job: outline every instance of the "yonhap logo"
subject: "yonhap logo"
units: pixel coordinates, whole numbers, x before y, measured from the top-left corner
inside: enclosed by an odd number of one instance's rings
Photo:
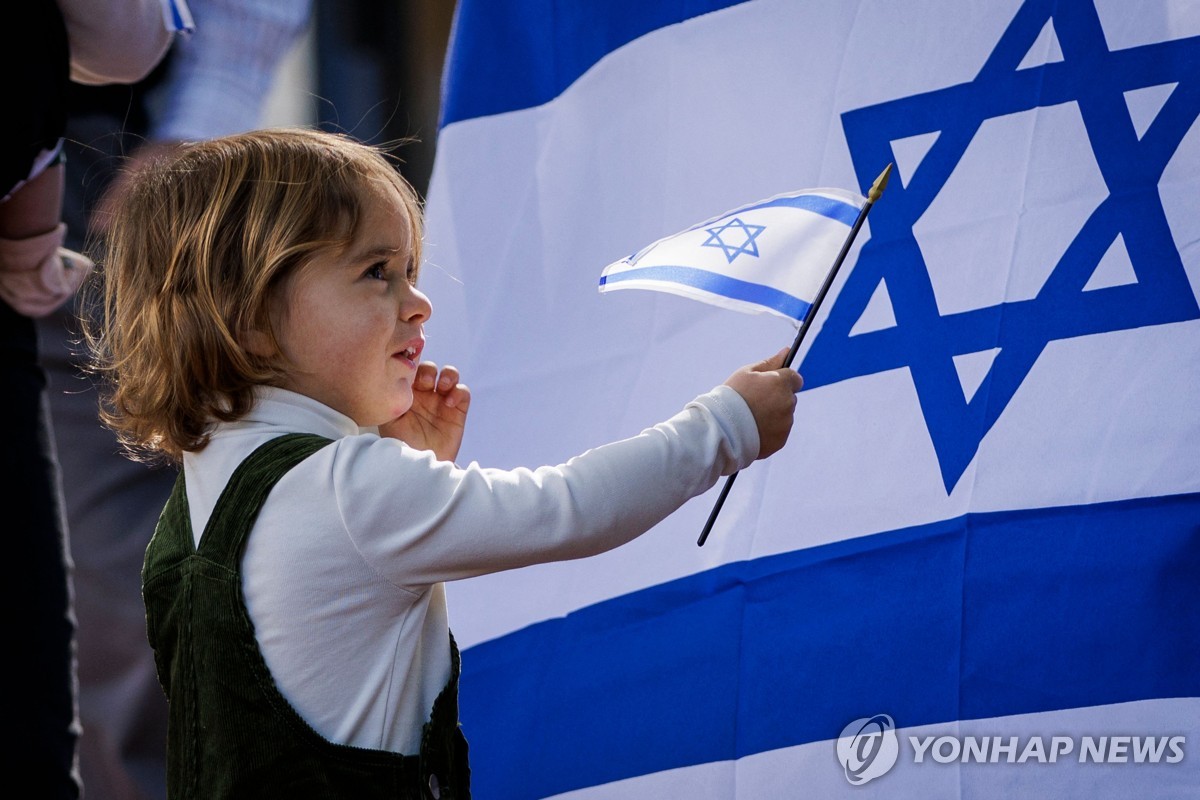
[[[878,714],[871,717],[860,718],[848,724],[843,730],[837,742],[837,755],[844,769],[846,780],[853,785],[861,785],[885,774],[895,765],[898,755],[899,747],[893,719],[887,714]]]
[[[905,768],[938,769],[940,765],[983,765],[992,770],[1008,764],[1020,769],[1027,764],[1064,765],[1128,765],[1128,769],[1153,768],[1155,764],[1170,767],[1185,762],[1187,738],[1184,734],[1057,735],[997,733],[931,733],[921,728],[911,729],[902,742],[893,719],[888,713],[855,719],[845,726],[836,742],[836,753],[847,781],[853,786],[861,786],[890,772],[900,759],[901,746],[905,749]]]

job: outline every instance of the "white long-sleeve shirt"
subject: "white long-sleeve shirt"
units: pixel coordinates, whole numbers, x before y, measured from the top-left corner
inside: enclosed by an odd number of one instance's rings
[[[250,535],[242,561],[244,597],[261,650],[281,693],[316,731],[333,742],[411,754],[418,752],[421,727],[450,674],[448,625],[443,582],[543,562],[578,558],[606,551],[635,538],[723,476],[751,464],[759,450],[757,429],[748,406],[734,390],[723,385],[691,402],[679,414],[631,438],[590,450],[560,466],[509,470],[461,467],[395,441],[359,429],[351,419],[303,395],[272,388],[261,390],[251,414],[236,422],[219,425],[205,450],[184,454],[184,472],[194,537],[198,543],[217,500],[234,469],[261,444],[286,433],[307,431],[336,440],[289,471],[268,497]]]

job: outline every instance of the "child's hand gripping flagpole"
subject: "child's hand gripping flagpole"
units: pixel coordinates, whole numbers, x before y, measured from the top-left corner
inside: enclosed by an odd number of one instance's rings
[[[867,215],[886,187],[893,165],[889,163],[873,184],[866,199],[816,297],[806,313],[792,345],[783,362],[782,367],[790,367],[818,310],[850,249]],[[715,503],[697,543],[698,547],[704,545],[722,508],[726,498],[738,474],[736,471],[728,477]]]

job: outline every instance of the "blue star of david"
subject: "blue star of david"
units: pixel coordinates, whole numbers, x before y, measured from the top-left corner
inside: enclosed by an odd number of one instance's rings
[[[894,181],[870,218],[871,235],[803,363],[807,388],[907,366],[911,373],[948,494],[973,460],[980,443],[1012,399],[1048,341],[1200,318],[1200,314],[1156,188],[1165,168],[1200,113],[1200,36],[1110,51],[1092,3],[1029,0],[1023,4],[973,81],[848,112],[841,118],[860,185],[868,187],[883,165],[896,161],[889,142],[914,135],[942,131],[905,187]],[[1036,298],[941,316],[913,227],[945,184],[985,119],[1076,101],[1108,195],[1081,227]],[[1137,278],[1135,283],[1081,291],[1116,236],[1122,235]],[[1122,92],[1173,82],[1179,83],[1141,138],[1137,137]],[[886,280],[897,324],[884,330],[848,335],[882,278]],[[988,375],[969,401],[964,398],[952,357],[1000,347]],[[1062,50],[1062,61],[1020,70],[1016,69],[1050,18]]]
[[[704,229],[710,234],[708,239],[701,246],[717,247],[723,250],[728,263],[732,263],[738,256],[745,254],[755,257],[759,256],[756,242],[756,238],[765,230],[765,226],[757,225],[748,225],[739,218],[736,217],[723,225]],[[741,232],[743,241],[739,244],[733,246],[724,240],[723,235],[731,229]]]

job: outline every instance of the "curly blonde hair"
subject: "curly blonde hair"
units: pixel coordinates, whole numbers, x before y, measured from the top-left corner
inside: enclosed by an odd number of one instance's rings
[[[396,188],[408,213],[411,263],[420,264],[421,212],[418,196],[382,150],[342,135],[304,129],[277,129],[255,131],[182,146],[169,156],[152,161],[131,175],[108,224],[98,275],[104,294],[94,300],[95,313],[83,322],[94,369],[106,378],[100,415],[133,457],[178,462],[184,451],[200,451],[208,442],[214,422],[237,420],[251,410],[256,386],[278,382],[282,366],[269,308],[283,282],[318,253],[349,246],[365,203],[374,195],[365,189],[382,183]],[[265,332],[277,355],[266,357],[249,352],[242,342],[248,331]]]

